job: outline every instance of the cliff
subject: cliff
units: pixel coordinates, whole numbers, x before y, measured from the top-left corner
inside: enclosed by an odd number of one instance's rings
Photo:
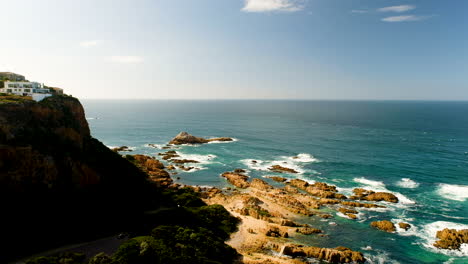
[[[147,175],[128,161],[112,151],[91,136],[82,105],[76,98],[55,95],[40,102],[26,100],[14,102],[0,102],[0,205],[2,209],[3,223],[0,227],[2,245],[6,245],[3,249],[2,258],[17,257],[66,243],[98,237],[127,229],[137,221],[142,212],[157,200],[157,196],[152,185],[147,179]]]

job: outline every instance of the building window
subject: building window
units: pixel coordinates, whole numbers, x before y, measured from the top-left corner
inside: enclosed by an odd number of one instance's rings
[[[31,92],[31,89],[24,89],[24,92],[29,93]]]
[[[7,93],[12,93],[12,89],[7,89]]]

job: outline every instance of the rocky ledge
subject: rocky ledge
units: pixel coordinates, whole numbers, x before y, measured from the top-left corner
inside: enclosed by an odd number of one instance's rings
[[[468,229],[459,230],[447,228],[437,232],[436,236],[439,240],[434,243],[434,246],[438,248],[445,249],[455,250],[459,250],[461,246],[461,244],[468,243]]]
[[[174,145],[193,144],[202,144],[211,142],[216,141],[220,141],[224,142],[233,141],[233,139],[228,137],[223,137],[208,139],[203,138],[194,136],[186,132],[181,132],[168,143]]]
[[[387,220],[382,220],[384,221],[375,221],[371,223],[371,226],[383,231],[390,232],[395,232],[396,230],[396,229],[395,225],[391,222]]]
[[[331,248],[309,247],[304,246],[300,245],[287,245],[283,247],[281,252],[282,254],[294,257],[301,257],[314,258],[322,260],[325,260],[330,263],[365,263],[365,258],[361,252],[353,251],[351,249],[344,247]]]

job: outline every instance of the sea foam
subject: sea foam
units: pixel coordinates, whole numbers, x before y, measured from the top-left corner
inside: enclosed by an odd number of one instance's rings
[[[403,178],[395,184],[398,186],[404,188],[408,188],[412,189],[413,188],[417,188],[419,185],[420,184],[414,181],[409,178]]]
[[[374,191],[383,192],[388,192],[393,194],[398,198],[399,202],[398,204],[392,204],[392,205],[397,207],[402,204],[404,205],[408,205],[415,204],[416,202],[410,199],[401,193],[395,192],[388,190],[383,182],[379,181],[370,180],[363,177],[359,178],[355,178],[353,179],[354,181],[362,184],[366,186],[363,187],[366,188],[370,189]]]
[[[278,160],[266,161],[255,159],[245,159],[240,161],[250,169],[261,171],[267,171],[272,172],[268,169],[275,165],[279,165],[285,167],[293,169],[300,174],[304,174],[306,171],[302,166],[303,163],[309,163],[316,162],[320,161],[312,156],[311,154],[302,153],[296,156],[281,156]],[[313,171],[309,171],[315,174],[319,172]]]
[[[437,193],[441,196],[447,199],[453,200],[460,201],[464,202],[468,197],[468,186],[460,185],[443,184],[439,184],[439,186],[437,190]]]

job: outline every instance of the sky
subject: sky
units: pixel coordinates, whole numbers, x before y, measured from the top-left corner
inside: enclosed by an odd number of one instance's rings
[[[25,75],[29,80],[63,88],[65,92],[81,99],[92,98],[119,99],[318,99],[364,100],[468,100],[468,1],[460,0],[200,0],[0,0],[2,33],[0,37],[0,71],[11,71]]]

